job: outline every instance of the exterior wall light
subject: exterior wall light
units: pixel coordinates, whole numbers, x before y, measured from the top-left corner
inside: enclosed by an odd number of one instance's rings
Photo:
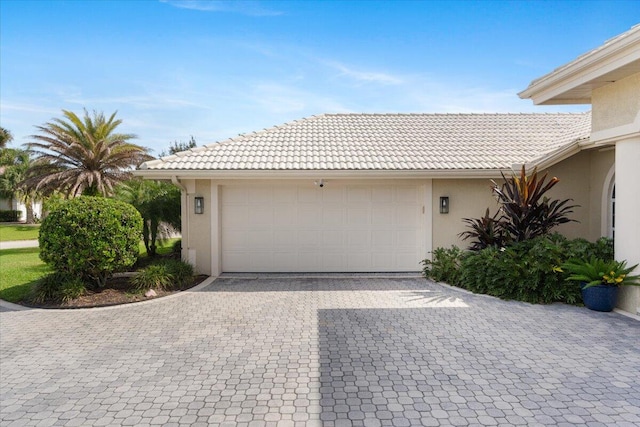
[[[194,210],[195,214],[203,214],[204,212],[204,197],[198,196],[194,198]]]
[[[449,212],[449,197],[447,196],[440,196],[439,210],[441,214],[448,214]]]

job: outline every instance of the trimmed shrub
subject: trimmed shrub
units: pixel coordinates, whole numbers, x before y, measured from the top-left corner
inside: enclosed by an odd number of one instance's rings
[[[15,222],[19,221],[21,214],[21,212],[17,210],[0,210],[0,222]]]
[[[40,229],[39,243],[41,259],[52,266],[56,271],[74,276],[81,277],[83,281],[103,287],[112,273],[122,270],[134,264],[138,255],[138,246],[141,239],[142,218],[134,207],[126,203],[106,198],[82,196],[59,204],[44,220]]]
[[[461,249],[453,245],[450,249],[438,248],[433,251],[432,260],[425,259],[421,262],[424,266],[423,271],[424,276],[439,282],[445,282],[454,285],[459,284],[460,274],[460,266],[464,253]]]
[[[178,256],[179,257],[181,256],[182,248],[182,243],[181,239],[176,241],[175,241],[172,246],[172,255]]]
[[[151,289],[165,290],[172,288],[174,281],[174,277],[167,266],[163,263],[151,265],[139,271],[131,280],[131,282],[138,291],[145,291]]]

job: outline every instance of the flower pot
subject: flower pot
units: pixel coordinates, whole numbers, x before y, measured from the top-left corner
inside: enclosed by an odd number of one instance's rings
[[[610,312],[615,308],[618,294],[618,286],[598,285],[584,289],[585,284],[581,284],[583,301],[586,307],[592,310],[604,312]]]

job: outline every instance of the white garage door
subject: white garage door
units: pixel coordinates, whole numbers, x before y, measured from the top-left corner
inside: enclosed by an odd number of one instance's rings
[[[423,206],[424,192],[419,185],[400,185],[342,184],[328,181],[323,188],[315,187],[311,181],[300,184],[271,184],[222,186],[221,220],[222,224],[222,270],[226,272],[365,272],[416,271],[420,269],[419,261],[425,258],[424,247],[425,243]]]

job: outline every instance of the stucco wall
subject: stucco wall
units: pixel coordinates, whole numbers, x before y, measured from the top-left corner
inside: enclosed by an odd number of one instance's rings
[[[433,235],[433,248],[448,247],[455,245],[465,249],[470,243],[459,239],[458,234],[466,230],[462,218],[478,218],[484,215],[486,208],[490,207],[490,214],[497,212],[498,206],[491,193],[491,183],[488,178],[481,179],[434,179],[432,190],[433,221],[432,225]],[[439,200],[441,196],[449,196],[450,209],[448,214],[439,214]]]
[[[211,274],[211,213],[210,180],[195,180],[195,182],[185,182],[188,191],[187,202],[187,210],[189,226],[188,235],[188,243],[187,252],[195,255],[195,260],[196,269],[199,274]],[[194,197],[199,196],[204,197],[205,207],[203,214],[194,214]]]
[[[634,123],[637,118],[640,111],[640,73],[637,73],[618,81],[593,90],[592,95],[592,103],[593,107],[592,116],[592,132],[596,132]]]

